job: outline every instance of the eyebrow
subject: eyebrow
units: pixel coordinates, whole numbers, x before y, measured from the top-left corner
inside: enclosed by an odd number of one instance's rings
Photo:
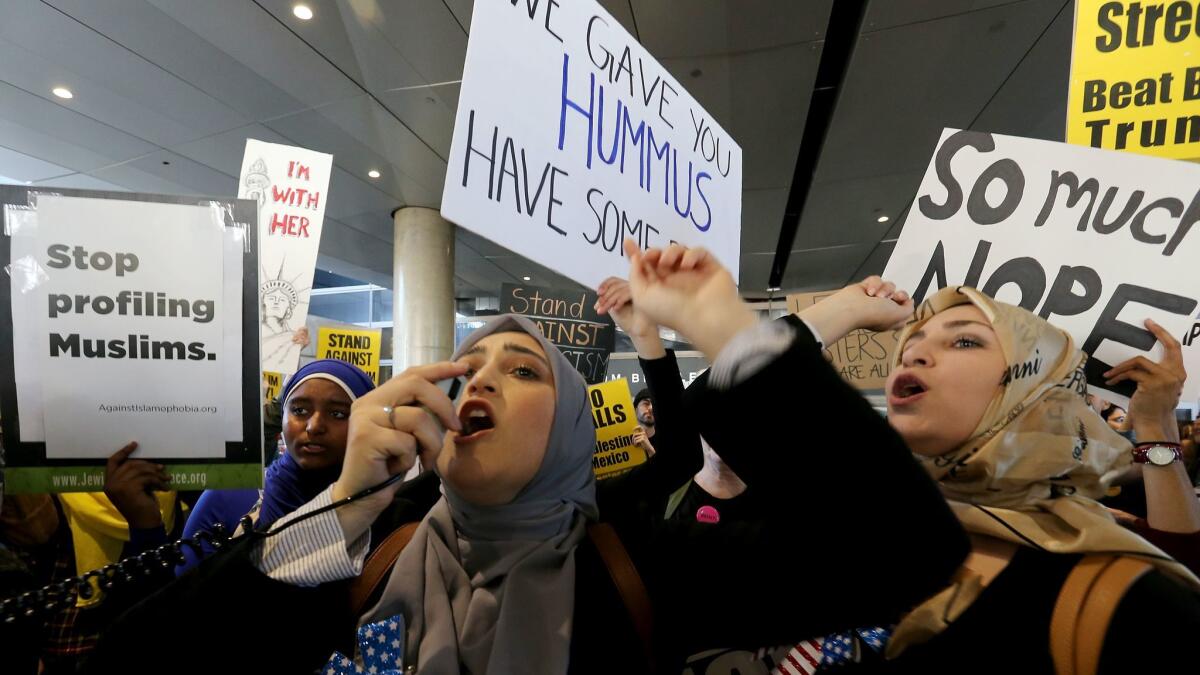
[[[976,325],[991,329],[993,328],[987,323],[975,320],[968,320],[964,319],[947,322],[943,327],[950,329],[956,329],[971,325]],[[908,343],[915,339],[923,339],[926,335],[925,330],[921,329],[913,332],[909,337]]]
[[[506,343],[503,348],[507,351],[528,355],[538,359],[547,369],[552,369],[549,363],[543,356],[528,348],[514,343]],[[463,357],[477,354],[486,355],[487,349],[481,345],[476,345],[464,353]]]
[[[332,398],[326,399],[326,403],[334,405],[342,405],[347,406],[352,405],[352,401],[346,398],[342,392],[343,399]],[[313,404],[313,399],[309,396],[305,395],[303,396],[294,396],[288,399],[289,404],[301,402],[307,404]]]

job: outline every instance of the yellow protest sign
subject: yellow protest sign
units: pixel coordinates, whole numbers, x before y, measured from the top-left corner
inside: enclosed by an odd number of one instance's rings
[[[1076,0],[1075,28],[1070,79],[1066,136],[1068,143],[1154,155],[1168,158],[1197,160],[1200,156],[1200,5],[1193,0],[1153,3],[1105,0]]]
[[[285,377],[282,373],[270,371],[263,371],[263,381],[265,396],[265,402],[270,403],[278,396],[283,384]]]
[[[593,468],[597,478],[604,478],[621,473],[648,460],[645,451],[633,444],[633,435],[638,425],[628,384],[625,379],[617,379],[588,387],[596,431],[596,446],[593,458]]]
[[[825,346],[825,356],[844,379],[858,390],[872,390],[884,388],[890,371],[892,355],[896,348],[899,331],[874,332],[865,330],[855,330],[834,344]],[[837,291],[792,294],[787,296],[788,310],[792,313],[797,313],[831,295]]]
[[[382,345],[382,331],[377,329],[347,329],[322,326],[318,330],[317,359],[335,359],[357,366],[372,377],[375,384],[379,384],[379,364]]]

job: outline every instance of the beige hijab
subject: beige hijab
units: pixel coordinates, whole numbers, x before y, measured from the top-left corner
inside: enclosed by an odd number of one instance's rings
[[[955,306],[969,304],[979,308],[994,328],[1007,364],[1001,385],[969,440],[956,450],[936,458],[918,457],[938,483],[966,531],[1056,553],[1088,553],[1113,552],[1144,556],[1160,570],[1200,589],[1200,579],[1143,538],[1119,525],[1097,501],[1104,494],[1112,477],[1132,463],[1131,446],[1086,405],[1085,353],[1076,348],[1070,336],[1025,309],[995,301],[973,288],[947,287],[926,300],[901,335],[894,359],[896,367],[908,338],[934,315]],[[907,647],[927,641],[959,617],[984,589],[979,575],[963,567],[950,587],[918,606],[898,624],[886,654],[893,659]]]

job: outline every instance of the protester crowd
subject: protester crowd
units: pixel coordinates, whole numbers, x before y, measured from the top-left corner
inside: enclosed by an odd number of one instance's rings
[[[1161,361],[1135,357],[1105,373],[1108,385],[1136,384],[1126,408],[1090,395],[1083,373],[1087,357],[1069,335],[1032,313],[965,287],[947,287],[916,306],[906,291],[876,276],[849,286],[795,315],[764,322],[741,300],[730,273],[701,248],[640,249],[628,241],[629,277],[604,282],[596,306],[632,338],[649,387],[636,395],[637,438],[650,459],[623,474],[597,482],[592,471],[595,431],[584,380],[527,318],[501,314],[467,337],[448,362],[417,365],[377,387],[355,366],[323,359],[301,367],[280,391],[281,431],[261,489],[174,493],[163,466],[131,457],[137,443],[113,450],[103,493],[4,496],[0,568],[3,597],[80,575],[185,536],[221,529],[238,535],[226,544],[183,550],[186,560],[81,595],[76,603],[40,619],[5,625],[5,673],[650,673],[1103,673],[1192,672],[1190,636],[1200,635],[1200,508],[1195,489],[1197,428],[1174,417],[1186,375],[1179,342],[1154,322],[1145,323],[1164,348]],[[881,416],[829,366],[821,350],[853,330],[902,328]],[[674,355],[659,339],[660,327],[679,332],[709,359],[711,369],[684,389]],[[466,384],[455,402],[436,384],[456,376]],[[388,480],[419,465],[420,473],[408,481]]]

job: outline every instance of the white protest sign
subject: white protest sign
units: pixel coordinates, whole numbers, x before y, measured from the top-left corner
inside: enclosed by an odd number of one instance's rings
[[[709,248],[737,279],[739,270],[742,158],[741,148],[665,69],[594,0],[539,2],[480,2],[475,5],[442,203],[443,217],[592,288],[608,276],[627,276],[622,239],[633,238],[644,248],[667,245],[673,241]]]
[[[256,200],[259,204],[261,356],[262,370],[289,373],[296,371],[301,345],[292,338],[304,327],[318,252],[333,156],[304,149],[248,139],[239,181],[239,198]]]
[[[19,317],[43,328],[38,360],[47,459],[105,458],[133,439],[139,442],[142,456],[158,458],[225,458],[227,439],[242,438],[241,417],[226,410],[230,401],[240,401],[241,379],[230,376],[226,363],[241,363],[240,340],[228,341],[225,322],[241,323],[240,305],[231,315],[225,305],[224,222],[205,206],[65,197],[41,196],[37,206],[38,223],[34,249],[47,276],[33,292],[42,300],[40,317]]]
[[[1200,276],[1195,275],[1195,261],[1200,260],[1200,233],[1191,231],[1200,218],[1200,165],[1015,137],[945,129],[884,274],[919,299],[948,284],[970,285],[1003,301],[1021,305],[1071,333],[1089,358],[1088,383],[1124,398],[1132,393],[1133,385],[1104,388],[1101,373],[1117,363],[1153,350],[1152,358],[1161,353],[1142,321],[1150,317],[1186,342],[1200,295]],[[1200,350],[1184,347],[1190,376],[1183,397],[1193,399],[1200,393]]]

